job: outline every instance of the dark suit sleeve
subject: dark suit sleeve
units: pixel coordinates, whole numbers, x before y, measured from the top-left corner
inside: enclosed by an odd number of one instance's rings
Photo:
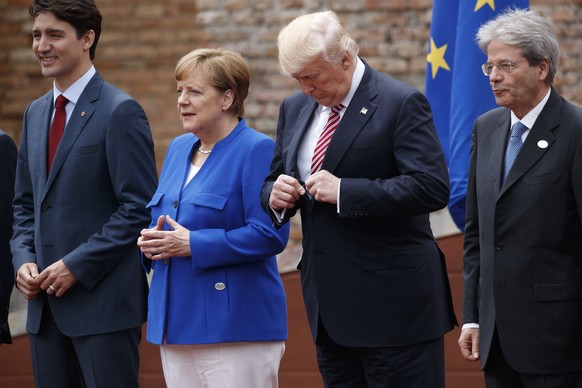
[[[34,241],[34,200],[32,182],[28,162],[28,132],[27,128],[31,105],[30,103],[24,114],[20,145],[17,158],[13,211],[14,222],[13,225],[13,235],[10,243],[13,256],[13,264],[15,272],[25,263],[36,263],[36,255]]]
[[[11,343],[11,338],[7,320],[8,316],[10,298],[14,283],[14,273],[13,269],[9,243],[11,237],[13,220],[12,211],[12,203],[14,191],[14,186],[17,152],[16,145],[9,136],[0,131],[0,174],[2,183],[0,186],[0,343]]]
[[[367,178],[342,178],[340,190],[340,217],[362,216],[357,212],[353,213],[351,209],[366,209],[365,214],[376,217],[407,217],[429,213],[444,208],[448,202],[449,192],[448,172],[443,152],[434,127],[430,107],[425,97],[419,92],[415,90],[405,95],[400,101],[389,100],[389,106],[379,105],[368,126],[379,133],[384,132],[390,138],[389,142],[378,136],[378,142],[391,143],[391,149],[386,149],[385,161],[375,160],[374,163],[386,163],[393,156],[396,172],[391,176],[381,176],[373,179]]]
[[[466,200],[466,222],[464,240],[463,273],[463,323],[479,323],[478,304],[478,295],[480,270],[479,222],[478,217],[476,191],[476,170],[477,148],[477,120],[473,126],[470,159],[470,166],[468,174],[468,182]]]
[[[151,133],[145,112],[135,100],[126,99],[113,110],[108,125],[105,142],[107,166],[112,185],[119,207],[99,231],[95,233],[85,242],[62,258],[69,269],[86,288],[92,288],[117,265],[124,252],[134,249],[141,228],[146,228],[150,221],[150,215],[145,206],[151,198],[157,185],[157,175]]]
[[[284,224],[288,222],[290,218],[295,215],[300,205],[300,201],[294,209],[287,209],[283,218],[280,222],[275,215],[269,204],[269,199],[274,183],[281,174],[285,174],[285,168],[283,160],[283,145],[285,121],[285,110],[284,108],[285,102],[283,102],[280,107],[277,128],[277,135],[274,153],[270,168],[270,173],[266,178],[263,185],[260,196],[261,198],[261,205],[263,209],[270,217],[275,227],[279,228]]]

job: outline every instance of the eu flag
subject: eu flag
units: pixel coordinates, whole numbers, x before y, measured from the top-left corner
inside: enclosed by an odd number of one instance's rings
[[[488,78],[482,74],[481,65],[486,62],[486,57],[476,44],[475,35],[481,25],[509,8],[529,8],[529,0],[434,0],[429,45],[429,52],[427,56],[426,95],[432,107],[435,125],[446,155],[449,170],[451,189],[449,204],[449,211],[453,220],[460,230],[464,232],[465,216],[465,201],[470,152],[472,124],[477,117],[496,106]]]

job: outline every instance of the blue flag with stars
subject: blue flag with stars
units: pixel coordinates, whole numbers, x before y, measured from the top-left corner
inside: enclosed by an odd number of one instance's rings
[[[460,230],[464,232],[467,176],[469,166],[472,124],[478,116],[497,106],[489,84],[489,79],[481,72],[481,65],[487,61],[486,56],[478,47],[475,40],[476,32],[481,25],[509,8],[529,8],[529,0],[434,0],[427,61],[426,84],[426,95],[432,107],[435,125],[445,153],[449,169],[451,190],[448,209],[454,222]]]

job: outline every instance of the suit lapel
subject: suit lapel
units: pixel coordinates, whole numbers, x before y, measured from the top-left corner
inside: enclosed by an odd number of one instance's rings
[[[378,106],[370,101],[378,94],[375,84],[375,80],[371,68],[366,65],[366,69],[361,82],[356,91],[333,136],[326,152],[322,166],[323,169],[333,173],[350,146],[354,139],[359,133],[367,122],[373,115]]]
[[[500,193],[500,196],[506,191],[534,166],[551,147],[555,141],[555,137],[552,132],[559,124],[559,117],[561,100],[553,89],[549,100],[532,127],[509,173]]]
[[[103,83],[102,79],[97,73],[81,94],[70,117],[69,121],[66,125],[64,133],[54,158],[53,165],[49,174],[47,184],[47,189],[51,185],[73,147],[77,139],[89,121],[95,110],[93,103],[99,98],[99,91]]]
[[[34,169],[31,171],[37,171],[36,175],[40,180],[41,187],[45,186],[47,178],[47,162],[48,152],[47,148],[48,140],[48,134],[50,130],[50,124],[52,116],[52,112],[54,104],[53,99],[53,93],[52,91],[43,96],[44,100],[40,105],[40,109],[37,115],[27,125],[29,129],[29,133],[34,137],[34,141],[29,141],[29,155],[40,155],[40,157],[34,157]]]
[[[312,99],[310,99],[309,103],[302,108],[299,115],[296,119],[296,122],[293,128],[288,150],[285,155],[286,155],[285,165],[290,167],[287,174],[297,179],[300,179],[299,173],[297,165],[298,151],[305,134],[310,125],[314,112],[318,105],[316,101]]]
[[[495,194],[496,198],[500,192],[504,165],[504,159],[506,148],[506,141],[510,128],[510,115],[508,109],[506,113],[497,123],[497,128],[493,131],[489,140],[491,143],[491,156],[489,160],[489,164],[483,169],[494,176],[492,178]]]

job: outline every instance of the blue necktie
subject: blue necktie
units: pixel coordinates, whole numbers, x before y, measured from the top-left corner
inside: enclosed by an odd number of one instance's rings
[[[508,174],[523,143],[522,140],[522,136],[528,129],[525,125],[518,121],[512,126],[511,133],[507,149],[505,156],[504,175],[504,181]]]

